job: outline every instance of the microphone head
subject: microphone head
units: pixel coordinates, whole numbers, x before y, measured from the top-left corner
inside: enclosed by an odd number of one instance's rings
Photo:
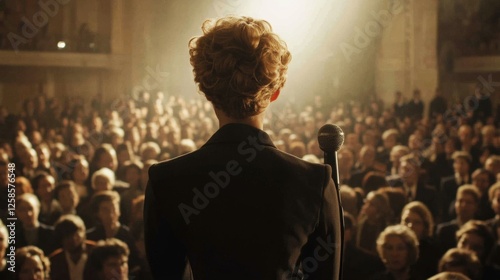
[[[344,140],[344,133],[340,127],[336,125],[330,124],[326,124],[320,128],[318,132],[318,139],[319,145],[321,150],[325,152],[329,152],[329,153],[338,151],[343,144]]]

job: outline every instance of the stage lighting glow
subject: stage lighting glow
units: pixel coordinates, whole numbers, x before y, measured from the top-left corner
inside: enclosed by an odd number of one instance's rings
[[[325,36],[324,32],[328,24],[334,24],[339,17],[348,1],[346,0],[321,0],[317,1],[297,0],[276,0],[272,1],[260,0],[254,1],[242,2],[239,8],[239,14],[267,20],[273,26],[273,30],[283,38],[287,43],[291,51],[296,54],[306,49],[310,49],[310,42],[318,38],[318,36]]]
[[[60,49],[64,49],[66,47],[66,43],[64,41],[61,41],[57,42],[57,48]]]

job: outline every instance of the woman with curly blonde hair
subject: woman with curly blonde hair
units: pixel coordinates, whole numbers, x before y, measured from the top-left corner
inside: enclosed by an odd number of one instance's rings
[[[285,43],[274,33],[268,22],[247,17],[226,17],[215,20],[206,20],[202,26],[203,35],[191,39],[189,43],[190,62],[193,67],[194,79],[200,91],[212,105],[219,122],[219,130],[199,149],[170,160],[153,165],[149,170],[149,181],[145,196],[144,214],[146,251],[153,276],[157,279],[180,279],[186,273],[208,279],[298,279],[299,275],[311,279],[334,279],[339,277],[342,241],[339,235],[342,217],[338,205],[338,195],[331,177],[331,168],[323,164],[311,163],[277,149],[270,137],[263,129],[265,110],[278,96],[285,83],[288,66],[291,56]]]

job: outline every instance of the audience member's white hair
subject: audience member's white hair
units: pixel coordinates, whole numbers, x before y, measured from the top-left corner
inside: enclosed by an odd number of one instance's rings
[[[31,193],[24,193],[21,195],[17,196],[16,201],[17,204],[19,204],[21,200],[22,201],[32,204],[34,208],[40,209],[41,205],[39,200],[37,196]]]
[[[317,156],[313,154],[307,154],[303,156],[302,159],[309,162],[314,163],[321,163]]]
[[[189,139],[182,139],[180,142],[180,153],[183,154],[195,151],[196,149],[196,145],[193,140]]]
[[[113,186],[115,185],[115,173],[110,169],[105,167],[98,170],[92,175],[91,182],[92,189],[95,189],[96,178],[101,177],[107,178],[112,187]]]

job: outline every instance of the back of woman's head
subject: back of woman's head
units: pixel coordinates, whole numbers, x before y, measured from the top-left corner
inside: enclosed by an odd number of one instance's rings
[[[272,28],[268,22],[247,17],[225,17],[215,20],[207,20],[202,24],[203,35],[191,39],[189,43],[190,62],[193,67],[193,72],[200,91],[204,93],[206,97],[216,108],[221,110],[229,117],[240,119],[258,114],[267,106],[272,94],[282,88],[285,82],[287,69],[291,56],[286,45],[276,34],[272,32]]]

